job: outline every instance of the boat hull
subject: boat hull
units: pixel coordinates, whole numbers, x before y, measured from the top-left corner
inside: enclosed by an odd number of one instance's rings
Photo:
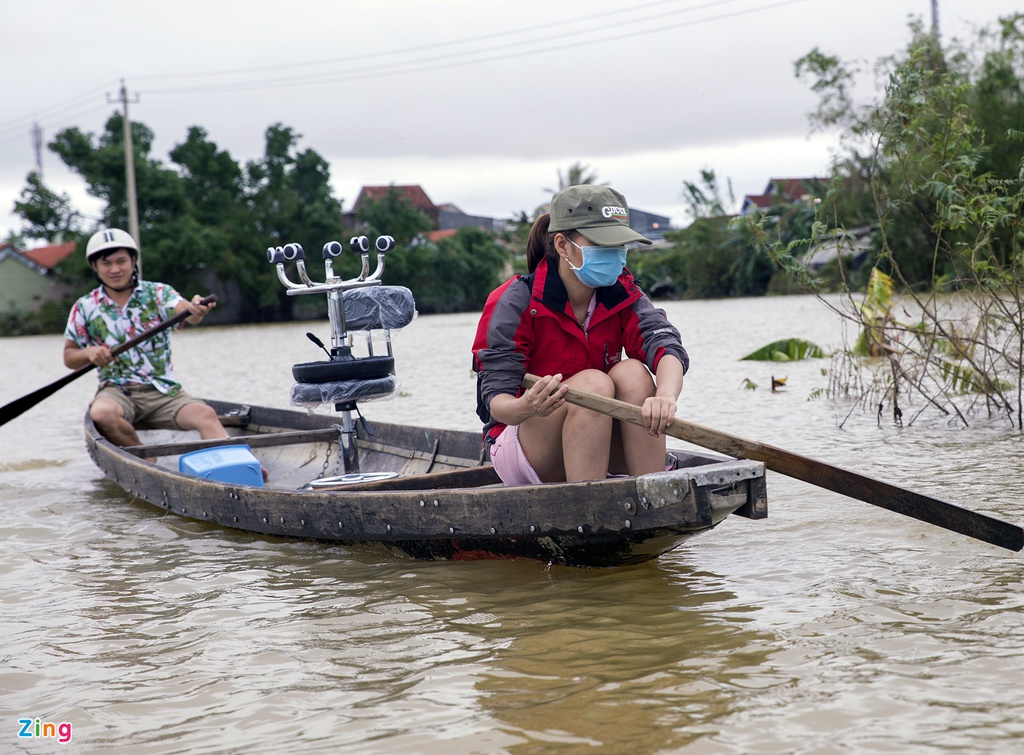
[[[328,439],[336,418],[246,406],[246,426],[232,442],[251,443],[254,453],[271,473],[265,488],[225,483],[178,473],[174,452],[189,444],[179,442],[127,450],[107,442],[86,418],[86,440],[91,457],[106,476],[131,495],[177,515],[266,536],[299,538],[350,545],[374,545],[415,559],[452,560],[523,558],[572,566],[622,566],[650,560],[717,526],[733,512],[755,519],[767,516],[767,497],[762,463],[676,453],[683,468],[661,473],[591,482],[512,487],[501,486],[491,467],[480,463],[478,434],[374,423],[372,436],[360,426],[357,444],[362,470],[397,474],[393,479],[310,489],[307,483],[326,472],[339,447]],[[242,409],[237,405],[210,401],[221,414]],[[159,453],[159,464],[149,463],[135,454]],[[284,431],[306,442],[280,443]]]

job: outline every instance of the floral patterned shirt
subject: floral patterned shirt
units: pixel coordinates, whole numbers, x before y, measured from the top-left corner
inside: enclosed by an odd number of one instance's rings
[[[80,348],[103,344],[112,349],[174,315],[175,307],[184,299],[172,286],[152,281],[141,281],[134,290],[123,309],[109,298],[101,286],[77,300],[71,311],[64,334],[66,338]],[[171,360],[169,328],[121,354],[109,365],[98,368],[100,386],[137,383],[150,384],[168,396],[175,396],[181,389],[181,385],[176,381]]]

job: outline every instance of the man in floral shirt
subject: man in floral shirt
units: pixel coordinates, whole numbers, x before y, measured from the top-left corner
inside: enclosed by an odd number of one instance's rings
[[[197,431],[203,439],[225,438],[227,434],[211,407],[186,393],[176,379],[171,362],[169,331],[165,330],[115,358],[111,350],[174,315],[189,310],[192,314],[186,322],[199,323],[214,304],[202,305],[198,294],[189,302],[168,285],[150,281],[139,282],[137,274],[138,247],[131,235],[121,229],[106,229],[93,235],[86,246],[87,259],[101,285],[78,300],[72,308],[65,331],[64,362],[68,368],[77,369],[91,363],[99,368],[99,389],[89,408],[90,417],[104,436],[116,445],[140,445],[136,429],[139,425]]]

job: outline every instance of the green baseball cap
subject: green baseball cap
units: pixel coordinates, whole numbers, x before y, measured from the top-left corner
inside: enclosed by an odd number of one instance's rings
[[[622,194],[608,187],[590,184],[582,184],[568,187],[554,195],[551,204],[549,232],[576,230],[598,245],[607,246],[619,246],[631,243],[652,244],[650,240],[630,228],[628,222],[628,206]]]

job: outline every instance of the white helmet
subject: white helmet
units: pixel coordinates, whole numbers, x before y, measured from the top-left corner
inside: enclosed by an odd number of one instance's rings
[[[104,251],[115,249],[129,249],[138,254],[139,250],[134,238],[127,232],[120,229],[114,228],[102,230],[96,233],[89,239],[86,250],[87,261],[91,262],[93,256]]]

